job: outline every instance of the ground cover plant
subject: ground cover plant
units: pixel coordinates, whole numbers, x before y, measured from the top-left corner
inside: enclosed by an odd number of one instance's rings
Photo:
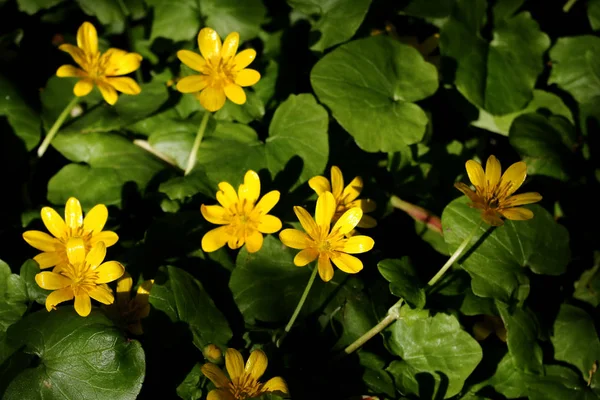
[[[0,392],[2,399],[207,399],[211,400],[280,399],[483,399],[585,400],[600,399],[598,322],[600,298],[599,184],[600,178],[600,0],[467,0],[0,0],[0,321]]]

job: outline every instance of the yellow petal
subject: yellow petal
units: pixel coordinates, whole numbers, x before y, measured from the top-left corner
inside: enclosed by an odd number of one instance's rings
[[[242,236],[230,235],[229,239],[227,245],[228,243],[229,248],[234,249],[234,250],[239,248],[243,246],[245,242],[245,237]]]
[[[473,160],[468,160],[466,163],[466,170],[470,180],[473,185],[482,189],[482,191],[485,187],[485,174],[481,164]]]
[[[207,400],[236,400],[236,397],[227,389],[215,389],[213,390],[212,390],[208,393]]]
[[[100,64],[106,65],[104,73],[105,76],[115,76],[128,74],[138,69],[143,58],[140,54],[134,53],[129,53],[123,50],[114,48],[111,48],[100,57]]]
[[[74,231],[80,228],[83,224],[83,215],[81,206],[79,201],[76,198],[72,197],[67,200],[65,211],[65,222],[68,228]]]
[[[477,203],[482,203],[483,201],[481,197],[468,186],[462,182],[458,182],[454,184],[455,188],[456,188],[465,194],[472,202]]]
[[[260,80],[261,76],[259,72],[255,70],[251,69],[244,69],[237,73],[235,79],[235,83],[240,86],[245,87],[251,86],[255,84]]]
[[[104,286],[97,286],[89,291],[87,292],[90,297],[103,304],[107,304],[108,305],[114,303],[114,296],[111,290]]]
[[[239,33],[233,32],[228,35],[223,43],[221,52],[221,56],[224,62],[226,62],[230,59],[234,57],[237,51],[239,43]]]
[[[307,234],[315,239],[317,239],[319,235],[319,230],[316,223],[313,219],[311,215],[303,208],[298,206],[294,206],[293,209],[295,213],[303,228]]]
[[[260,250],[263,244],[263,236],[260,232],[256,231],[253,231],[252,233],[248,235],[245,239],[246,244],[246,248],[249,253],[254,253]]]
[[[209,60],[214,57],[219,57],[221,50],[221,40],[219,36],[216,31],[210,28],[203,28],[199,33],[197,38],[200,51],[205,60]]]
[[[89,54],[94,54],[98,52],[98,37],[97,32],[94,26],[90,23],[86,21],[79,28],[77,32],[77,45],[85,52]]]
[[[221,182],[218,184],[219,190],[216,195],[218,201],[223,207],[227,209],[237,204],[239,200],[237,193],[231,184],[227,182]]]
[[[183,93],[192,93],[201,91],[207,87],[209,81],[209,77],[204,75],[191,75],[185,77],[178,81],[177,86],[177,90]]]
[[[497,186],[500,181],[501,177],[501,165],[497,158],[493,155],[490,155],[486,163],[485,175],[486,187],[487,191],[493,190]]]
[[[63,44],[59,46],[59,49],[66,52],[70,54],[74,61],[80,66],[85,68],[86,62],[86,56],[83,50],[77,47],[70,44]]]
[[[228,99],[234,103],[240,105],[246,103],[246,95],[243,89],[239,85],[235,84],[231,84],[224,87],[224,92]]]
[[[67,277],[57,273],[45,271],[46,272],[41,272],[35,275],[35,280],[38,285],[42,288],[48,290],[55,290],[64,288],[71,285],[72,281]]]
[[[245,368],[245,372],[257,380],[263,375],[266,370],[268,364],[268,360],[266,354],[261,350],[257,349],[257,350],[252,351],[246,363]]]
[[[325,177],[321,176],[317,176],[312,178],[308,181],[309,186],[319,195],[327,191],[331,192],[331,187],[329,182]]]
[[[81,79],[76,83],[74,87],[73,92],[77,97],[81,97],[85,96],[91,92],[94,86],[92,81],[89,79]]]
[[[364,213],[368,213],[373,211],[376,210],[376,202],[370,199],[361,199],[357,200],[354,200],[346,204],[348,208],[359,207],[363,212]]]
[[[215,229],[211,230],[204,235],[201,242],[201,247],[204,252],[212,252],[217,250],[224,246],[229,240],[230,236],[227,232],[228,226],[223,226]]]
[[[225,387],[229,384],[229,380],[223,372],[217,365],[210,363],[205,363],[201,368],[201,372],[218,388]]]
[[[481,215],[482,220],[488,224],[494,226],[502,226],[504,223],[502,219],[499,214],[495,211],[491,209],[485,211],[483,211]]]
[[[285,381],[280,377],[276,377],[269,379],[263,386],[263,391],[270,392],[281,392],[287,394],[289,393],[289,390]]]
[[[101,81],[97,81],[97,85],[104,99],[108,104],[113,105],[115,104],[118,99],[118,95],[116,91],[112,86],[107,83]]]
[[[346,253],[355,254],[363,253],[368,251],[372,249],[374,245],[374,240],[370,237],[362,235],[354,236],[348,238],[345,244],[342,251]]]
[[[511,208],[504,210],[499,211],[504,217],[510,220],[527,220],[532,219],[534,215],[532,211],[526,208],[520,207]]]
[[[329,282],[332,278],[334,273],[331,261],[327,255],[321,253],[318,260],[318,272],[321,278],[325,282]]]
[[[273,190],[264,195],[256,205],[254,208],[253,212],[264,215],[268,213],[278,202],[280,198],[280,192],[276,190]]]
[[[311,241],[308,235],[305,234],[305,233],[295,229],[286,229],[280,232],[279,237],[282,243],[288,247],[296,249],[304,249],[308,247]]]
[[[269,234],[274,233],[280,230],[282,226],[281,220],[275,216],[269,215],[260,215],[259,220],[258,231],[264,233]]]
[[[90,240],[90,244],[92,247],[97,243],[101,241],[107,246],[105,247],[109,247],[115,244],[118,240],[118,236],[115,232],[109,231],[102,231],[102,232],[95,234],[93,234]]]
[[[49,268],[55,266],[59,264],[63,261],[59,253],[57,252],[45,252],[37,255],[32,259],[39,264],[40,269],[44,269]]]
[[[177,56],[181,62],[190,68],[198,72],[204,72],[206,65],[206,61],[200,54],[187,50],[181,50],[177,52]]]
[[[325,192],[320,194],[316,202],[315,219],[316,222],[323,232],[328,232],[329,230],[330,224],[336,209],[336,202],[331,192]]]
[[[78,265],[84,262],[86,256],[86,252],[85,243],[83,239],[78,237],[70,237],[67,241],[66,246],[65,244],[67,256],[69,261],[72,265]]]
[[[67,238],[67,228],[65,223],[61,216],[53,209],[49,207],[43,207],[41,211],[41,217],[45,226],[52,235],[58,238]]]
[[[133,279],[129,273],[125,272],[117,281],[117,290],[116,288],[117,296],[117,302],[121,304],[125,304],[129,303],[130,299],[130,292],[132,288],[133,284]]]
[[[104,79],[108,84],[118,91],[130,95],[137,95],[141,93],[141,89],[139,85],[138,85],[136,81],[129,77],[108,77]]]
[[[231,220],[231,215],[222,207],[218,205],[207,206],[203,204],[201,206],[201,213],[206,220],[211,223],[221,225],[229,224]]]
[[[260,179],[258,175],[255,171],[250,170],[245,173],[244,179],[244,184],[239,186],[238,195],[241,202],[245,200],[253,204],[257,201],[260,195]]]
[[[104,242],[99,242],[94,245],[87,255],[85,259],[86,263],[93,269],[95,269],[101,264],[104,259],[106,255],[106,246]]]
[[[312,248],[306,248],[302,250],[301,250],[295,257],[293,261],[295,266],[301,267],[306,265],[313,261],[318,257],[319,257],[319,253],[316,249]]]
[[[83,226],[85,231],[90,231],[94,233],[98,233],[102,231],[102,230],[105,225],[108,218],[108,211],[105,205],[101,204],[98,204],[91,209],[86,215],[83,221]]]
[[[234,380],[242,375],[244,371],[244,361],[242,355],[236,350],[232,348],[228,348],[225,355],[225,362],[226,368],[231,379]]]
[[[333,263],[341,270],[347,273],[351,274],[356,273],[363,269],[363,265],[360,259],[351,255],[343,253],[337,253],[337,256],[332,258]]]
[[[71,65],[63,65],[56,70],[56,75],[59,77],[86,77],[89,75],[84,71]]]
[[[223,107],[226,100],[226,96],[224,90],[221,88],[211,87],[207,87],[202,91],[198,97],[201,105],[208,111],[213,112],[217,111]]]
[[[154,280],[146,280],[138,287],[134,301],[138,304],[141,305],[145,306],[149,301],[149,295],[154,283]],[[148,311],[149,313],[149,308]]]
[[[506,191],[502,194],[505,196],[509,196],[512,194],[522,185],[526,178],[527,172],[527,165],[523,162],[518,162],[511,165],[505,172],[502,176],[500,186],[504,188],[506,186]]]
[[[529,193],[524,193],[512,196],[505,200],[501,205],[503,207],[512,207],[522,205],[529,204],[541,201],[542,197],[539,193],[533,192],[527,192]]]
[[[89,315],[91,311],[91,299],[87,293],[80,292],[75,298],[74,307],[76,311],[80,316],[85,317]]]
[[[54,291],[48,295],[46,299],[45,304],[47,311],[52,311],[50,310],[56,309],[56,305],[66,301],[73,300],[74,296],[72,289],[69,287],[65,287],[65,288]]]
[[[348,210],[341,216],[335,224],[331,232],[332,235],[337,234],[344,234],[348,233],[354,229],[364,215],[361,209],[357,207]]]
[[[343,175],[340,169],[336,166],[332,166],[331,171],[331,179],[332,193],[335,199],[339,199],[343,191],[344,187]]]
[[[100,265],[96,270],[98,276],[95,283],[108,283],[118,279],[122,276],[125,270],[122,264],[116,261],[109,261]]]
[[[357,176],[345,187],[343,191],[341,196],[344,202],[348,203],[354,201],[360,194],[363,188],[363,181],[361,177]]]
[[[363,215],[361,219],[357,225],[358,228],[373,228],[377,226],[377,221],[372,217],[368,215],[363,214]]]
[[[28,244],[37,249],[46,252],[54,252],[56,249],[56,245],[61,243],[57,239],[41,231],[31,230],[23,233],[23,238]]]
[[[249,65],[255,59],[256,55],[256,51],[253,49],[246,49],[237,54],[234,59],[234,64],[232,70],[238,72],[236,71],[241,71]]]

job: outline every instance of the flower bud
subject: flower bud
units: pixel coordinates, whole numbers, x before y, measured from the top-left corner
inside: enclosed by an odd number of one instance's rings
[[[213,344],[210,344],[204,348],[203,353],[204,357],[210,362],[217,364],[221,363],[223,359],[222,355],[222,351],[217,346]]]

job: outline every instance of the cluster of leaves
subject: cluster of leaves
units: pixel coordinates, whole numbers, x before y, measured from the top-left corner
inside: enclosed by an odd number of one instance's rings
[[[600,247],[597,238],[600,167],[600,37],[600,0],[580,0],[566,13],[558,3],[517,0],[175,0],[0,0],[0,169],[4,177],[0,199],[0,331],[0,394],[7,399],[111,398],[204,398],[211,386],[199,371],[208,344],[249,350],[259,346],[270,356],[268,375],[286,378],[292,398],[345,399],[370,394],[389,399],[600,399],[598,321],[600,298]],[[221,250],[205,255],[200,249],[201,236],[212,227],[199,213],[199,204],[213,204],[218,181],[238,185],[249,168],[260,173],[264,192],[277,188],[283,197],[272,213],[288,224],[295,221],[292,205],[312,205],[315,198],[306,182],[315,175],[328,174],[331,165],[338,165],[349,179],[358,174],[365,180],[365,196],[377,200],[378,227],[367,232],[375,238],[375,249],[362,258],[366,269],[351,277],[338,270],[330,283],[316,282],[294,328],[279,347],[274,343],[297,303],[312,271],[292,266],[294,252],[270,235],[259,252]],[[135,280],[155,279],[143,336],[129,338],[96,308],[88,318],[80,318],[69,305],[49,313],[42,306],[47,295],[32,279],[39,270],[20,234],[26,229],[43,229],[38,210],[47,204],[59,209],[73,195],[88,209],[100,202],[110,207],[109,229],[118,232],[121,241],[111,249],[111,258],[121,261]],[[171,84],[181,75],[176,49],[196,49],[195,36],[204,25],[214,28],[223,37],[234,30],[259,53],[254,65],[263,75],[242,106],[229,103],[212,117],[192,175],[182,176],[203,111],[195,97],[178,93]],[[97,91],[88,96],[52,142],[53,148],[40,160],[33,150],[72,96],[73,79],[54,77],[55,68],[70,61],[56,46],[73,41],[76,30],[87,19],[99,29],[103,49],[110,45],[140,53],[145,58],[136,77],[143,90],[139,96],[122,95],[114,107],[106,105]],[[527,190],[544,194],[531,221],[510,221],[498,228],[480,227],[476,242],[441,282],[431,289],[425,284],[480,220],[478,211],[469,208],[452,183],[465,179],[464,161],[482,159],[494,153],[505,165],[521,159],[528,164]],[[400,319],[354,354],[341,357],[339,353],[381,319],[400,296],[405,300]],[[443,235],[388,204],[392,194],[441,216]],[[502,322],[507,339],[475,334],[491,316]]]

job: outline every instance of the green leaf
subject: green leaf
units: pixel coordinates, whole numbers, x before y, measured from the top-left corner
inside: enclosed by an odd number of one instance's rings
[[[135,399],[140,391],[145,371],[145,356],[139,342],[125,338],[103,313],[95,310],[87,317],[83,318],[76,314],[72,307],[61,307],[57,310],[50,312],[42,310],[28,316],[8,329],[8,340],[20,346],[25,346],[24,352],[35,354],[39,359],[38,363],[20,373],[10,384],[4,394],[4,399],[20,399],[108,398],[117,400]]]
[[[416,49],[383,36],[376,36],[353,41],[337,48],[323,57],[311,70],[311,83],[319,100],[329,107],[338,123],[353,136],[360,148],[370,152],[382,151],[387,152],[398,151],[406,145],[419,142],[423,137],[428,120],[424,111],[413,102],[432,96],[438,88],[437,70],[433,65],[426,62]]]
[[[70,164],[64,167],[55,175],[51,178],[48,184],[48,199],[54,204],[64,204],[70,196],[78,197],[83,206],[87,208],[99,203],[110,205],[121,205],[123,186],[130,181],[136,184],[139,190],[143,190],[153,176],[164,167],[159,160],[121,136],[110,133],[96,133],[82,134],[74,132],[65,132],[56,136],[53,142],[54,147],[67,158],[76,163],[83,163],[87,165],[75,164]]]
[[[159,269],[165,276],[157,276],[150,295],[150,303],[156,308],[164,312],[174,321],[181,321],[187,323],[193,335],[193,342],[196,347],[201,350],[208,345],[212,344],[224,346],[233,337],[227,321],[206,292],[200,282],[182,269],[171,266]]]
[[[289,177],[286,182],[293,188],[307,181],[314,176],[322,173],[326,166],[329,154],[329,147],[327,130],[328,126],[328,114],[324,108],[317,103],[313,95],[309,94],[302,94],[298,95],[292,95],[277,108],[274,114],[269,127],[269,136],[266,140],[265,148],[266,152],[267,166],[273,177],[283,171],[296,157],[300,157],[302,164],[299,171],[294,171],[298,176]],[[295,184],[291,181],[296,177]]]
[[[242,1],[236,0],[201,0],[200,5],[202,14],[206,19],[206,26],[210,26],[214,29],[224,38],[231,32],[238,32],[240,36],[241,41],[246,41],[252,39],[257,36],[260,29],[260,25],[264,22],[266,14],[266,8],[261,0],[246,0]]]
[[[575,282],[574,286],[575,290],[572,297],[585,302],[596,308],[600,303],[600,273],[597,272],[600,270],[600,254],[596,252],[594,266],[590,269],[583,272],[579,280]]]
[[[494,374],[488,381],[487,383],[494,388],[495,391],[510,399],[525,397],[527,396],[527,375],[521,370],[516,367],[513,359],[511,353],[507,353],[500,361]]]
[[[562,400],[566,399],[589,400],[597,400],[598,396],[588,388],[572,369],[561,365],[550,365],[545,368],[545,375],[537,377],[528,377],[527,381],[528,397],[531,400]]]
[[[125,16],[119,2],[120,0],[76,0],[83,11],[88,15],[96,17],[102,25],[110,25],[111,32],[116,33],[122,33],[125,28]]]
[[[389,373],[385,370],[386,362],[383,358],[373,353],[362,350],[358,353],[360,364],[364,369],[362,376],[363,381],[372,393],[383,393],[391,398],[395,398],[395,389],[393,380]]]
[[[39,143],[41,134],[41,121],[38,115],[25,101],[21,96],[15,86],[6,78],[0,75],[0,93],[3,93],[0,97],[0,116],[6,116],[16,135],[24,142],[25,146],[28,151],[32,149]]]
[[[393,376],[398,390],[402,392],[417,395],[422,399],[447,398],[454,396],[461,391],[465,381],[482,359],[482,351],[480,346],[469,334],[462,330],[456,317],[439,313],[434,316],[429,316],[427,312],[410,310],[403,306],[404,314],[391,328],[388,342],[391,352],[401,357],[403,361],[394,361],[387,369]]]
[[[493,41],[488,42],[480,34],[485,25],[487,13],[487,0],[457,0],[456,4],[451,16],[441,29],[440,46],[442,55],[453,59],[456,63],[455,84],[460,93],[468,99],[471,103],[493,115],[502,115],[512,113],[525,108],[533,97],[533,91],[537,78],[544,69],[543,55],[550,45],[550,38],[541,31],[538,24],[527,11],[514,15],[506,14],[507,10],[494,8],[494,12],[505,19],[494,17]]]
[[[542,349],[537,341],[538,333],[539,328],[535,317],[531,311],[521,308],[517,308],[513,310],[509,310],[508,306],[497,302],[498,308],[507,332],[507,340],[508,348],[513,360],[513,365],[526,373],[537,374],[542,374],[543,370]]]
[[[589,0],[587,5],[588,9],[587,11],[590,24],[593,30],[596,31],[600,30],[600,0]]]
[[[562,117],[551,116],[547,117],[537,114],[526,114],[517,118],[512,125],[509,136],[509,143],[519,152],[523,161],[527,163],[528,175],[541,175],[546,176],[564,181],[568,180],[573,158],[573,149],[576,145],[576,135],[575,127],[568,121]]]
[[[353,277],[346,280],[335,295],[335,298],[328,302],[324,313],[330,312],[335,319],[341,324],[343,331],[333,348],[340,351],[351,344],[379,322],[374,312],[374,307],[373,302],[366,293],[361,290],[363,286],[362,282]]]
[[[20,278],[25,285],[28,300],[37,302],[39,304],[44,305],[46,298],[51,291],[43,289],[35,282],[35,275],[41,272],[41,271],[37,262],[33,260],[27,260],[22,264],[20,271]]]
[[[288,0],[287,3],[295,10],[305,14],[313,19],[317,19],[313,23],[312,32],[319,32],[318,39],[310,48],[316,51],[322,51],[335,45],[349,40],[357,31],[365,17],[372,0],[328,0],[324,1],[314,0]]]
[[[600,38],[592,35],[583,35],[583,36],[559,38],[550,51],[550,59],[552,63],[552,68],[548,83],[551,84],[556,84],[562,89],[568,92],[580,103],[587,103],[600,94]]]
[[[193,172],[186,176],[177,176],[172,178],[167,181],[160,184],[159,189],[160,192],[165,194],[172,200],[183,200],[196,194],[201,193],[209,197],[214,197],[216,189],[208,184],[209,179],[205,172],[195,168]]]
[[[237,255],[236,266],[231,275],[229,286],[232,292],[236,303],[247,323],[251,323],[255,320],[267,322],[276,322],[287,321],[292,314],[305,288],[311,274],[311,268],[294,266],[293,259],[298,251],[287,247],[270,234],[264,238],[263,246],[258,253],[248,253],[244,246]],[[300,313],[301,318],[309,315],[322,305],[331,294],[339,285],[339,279],[335,278],[326,284],[317,278]],[[336,271],[335,276],[342,276],[341,271]]]
[[[575,366],[581,373],[581,377],[584,381],[588,380],[590,372],[595,362],[599,362],[600,358],[600,344],[594,323],[589,314],[580,308],[567,304],[562,304],[553,326],[553,335],[551,339],[554,349],[554,358],[559,361],[563,361]],[[593,389],[600,387],[600,379],[597,373],[595,373],[591,385]]]
[[[17,0],[17,5],[18,3],[19,10],[31,15],[36,13],[41,10],[51,8],[58,4],[59,4],[65,0]]]
[[[566,229],[555,222],[552,216],[544,209],[537,205],[528,206],[534,213],[534,219],[527,221],[514,221],[506,220],[503,226],[495,228],[484,225],[480,226],[471,245],[459,260],[459,264],[471,275],[473,293],[481,297],[491,297],[510,304],[512,300],[524,301],[529,291],[529,281],[523,267],[527,267],[537,274],[552,275],[559,275],[565,272],[566,266],[570,259],[569,236]],[[444,236],[450,253],[454,251],[480,221],[480,210],[469,208],[467,198],[463,196],[451,202],[444,210],[442,217]]]
[[[509,135],[509,131],[514,120],[519,116],[528,113],[533,113],[539,110],[549,111],[553,114],[562,116],[574,124],[573,116],[570,110],[564,103],[560,97],[552,93],[537,89],[533,91],[533,98],[529,104],[522,110],[512,113],[500,116],[493,116],[484,110],[480,110],[478,120],[471,123],[474,126],[507,136]]]
[[[426,300],[426,296],[424,288],[417,275],[415,270],[408,257],[404,257],[401,259],[387,259],[378,263],[378,268],[383,277],[390,282],[390,292],[394,295],[404,299],[412,308],[420,308],[424,307]]]
[[[3,334],[9,327],[20,319],[27,309],[27,292],[23,281],[15,274],[11,274],[11,269],[6,263],[0,260],[0,334]]]
[[[198,400],[202,395],[202,391],[199,387],[201,378],[205,377],[201,371],[201,365],[197,363],[188,374],[182,383],[177,387],[176,392],[178,396],[182,399],[187,400]]]
[[[147,4],[154,9],[154,17],[151,30],[150,39],[153,40],[159,37],[170,39],[177,41],[190,40],[196,37],[200,29],[200,13],[198,7],[198,1],[194,0],[146,0]]]

